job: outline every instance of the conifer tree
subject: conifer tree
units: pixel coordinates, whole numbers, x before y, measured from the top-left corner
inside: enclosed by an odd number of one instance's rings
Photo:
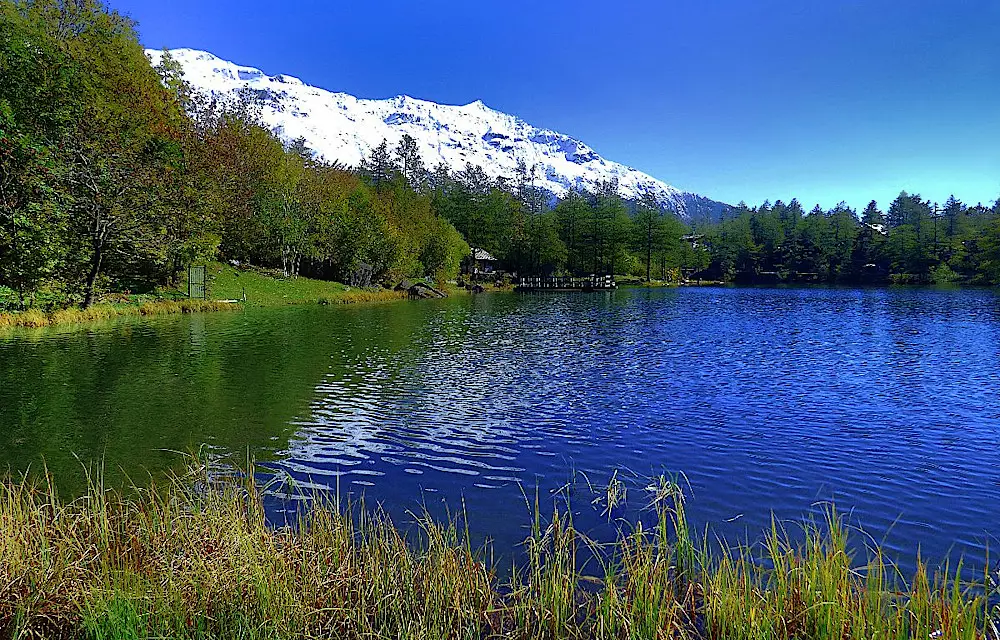
[[[862,214],[861,222],[872,229],[884,231],[886,220],[884,215],[878,208],[877,202],[872,199],[866,207]]]
[[[567,259],[569,272],[576,274],[580,273],[583,268],[584,243],[583,238],[593,212],[587,199],[583,192],[573,189],[554,207],[560,235],[567,249]]]
[[[396,159],[396,166],[400,168],[400,172],[403,179],[411,188],[417,191],[422,191],[427,180],[425,167],[416,140],[408,134],[404,134],[399,142],[395,151]]]
[[[646,192],[639,202],[633,222],[635,226],[635,233],[636,243],[644,255],[645,263],[645,277],[647,282],[651,281],[653,255],[655,250],[662,249],[663,215],[658,202],[652,193]]]
[[[966,208],[964,204],[953,195],[950,195],[943,208],[942,215],[945,221],[945,235],[949,241],[955,237],[960,231]]]
[[[379,145],[375,147],[367,157],[363,159],[359,171],[361,176],[377,189],[387,186],[394,178],[398,171],[398,166],[394,161],[389,150],[387,139],[383,139]]]

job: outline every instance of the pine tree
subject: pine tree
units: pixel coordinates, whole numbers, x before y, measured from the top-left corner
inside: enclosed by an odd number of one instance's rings
[[[195,96],[194,91],[190,85],[184,78],[184,71],[181,65],[165,47],[161,53],[160,63],[155,68],[163,84],[175,99],[180,110],[185,113],[189,113],[194,106]]]
[[[370,155],[363,159],[359,171],[361,176],[377,189],[389,184],[398,172],[398,165],[394,162],[388,147],[388,141],[384,138],[381,143],[371,151]]]
[[[573,273],[578,273],[582,270],[584,249],[583,236],[593,212],[587,199],[579,190],[570,190],[568,194],[558,202],[555,209],[560,235],[567,248],[568,269]]]
[[[949,241],[955,237],[960,231],[961,224],[965,213],[966,207],[960,200],[956,199],[954,195],[950,195],[945,204],[942,214],[945,220],[945,235]]]
[[[872,229],[884,233],[886,220],[884,215],[878,208],[877,202],[872,199],[866,207],[862,214],[861,222]]]
[[[419,192],[423,190],[427,181],[427,172],[416,141],[413,137],[404,133],[395,151],[396,159],[396,165],[401,168],[401,174],[405,182],[413,189]]]
[[[933,222],[930,203],[923,201],[919,195],[910,195],[904,191],[893,202],[889,209],[887,216],[891,229],[890,234],[890,244],[894,254],[894,272],[901,274],[908,274],[922,281],[926,281],[935,258],[933,251]]]
[[[600,182],[594,195],[594,212],[589,231],[589,238],[592,245],[592,255],[593,273],[614,275],[618,257],[626,247],[628,236],[628,227],[629,221],[626,208],[621,198],[617,178]]]
[[[635,228],[634,235],[637,245],[643,253],[645,260],[646,282],[651,281],[652,263],[654,249],[661,248],[662,240],[663,215],[659,203],[651,192],[646,192],[639,202],[633,222]]]

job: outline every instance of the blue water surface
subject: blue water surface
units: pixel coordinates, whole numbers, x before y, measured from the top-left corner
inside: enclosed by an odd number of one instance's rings
[[[401,524],[425,507],[436,517],[463,511],[477,540],[491,539],[500,554],[515,550],[528,532],[535,495],[546,510],[568,499],[579,526],[597,537],[612,537],[622,520],[646,519],[650,478],[667,473],[686,486],[688,511],[698,528],[732,542],[758,539],[772,522],[793,523],[818,514],[832,501],[857,526],[909,566],[918,553],[934,562],[960,558],[982,567],[1000,531],[1000,294],[985,289],[687,288],[548,295],[495,294],[351,309],[305,307],[175,319],[91,331],[0,340],[0,417],[11,427],[0,439],[14,468],[40,457],[104,457],[107,464],[169,466],[170,452],[207,444],[220,454],[250,451],[285,487],[350,494],[381,505]],[[612,476],[626,484],[626,502],[609,515],[599,496]],[[42,442],[29,433],[41,423],[47,436]],[[278,498],[272,508],[295,508]],[[83,402],[85,390],[98,400]]]

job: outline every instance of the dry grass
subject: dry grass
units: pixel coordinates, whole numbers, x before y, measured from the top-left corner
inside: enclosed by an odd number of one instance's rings
[[[320,297],[317,302],[322,305],[362,304],[386,302],[402,300],[407,298],[407,293],[404,291],[398,291],[386,289],[353,289],[342,292],[330,297]]]
[[[26,311],[18,313],[0,313],[0,328],[15,328],[19,327],[28,328],[38,328],[50,325],[50,316],[37,309],[31,309]]]
[[[199,467],[162,487],[123,494],[105,489],[97,479],[83,499],[61,503],[51,486],[9,481],[0,486],[0,636],[8,638],[685,638],[840,638],[996,638],[989,621],[988,584],[964,585],[946,574],[931,581],[924,566],[907,586],[876,553],[858,568],[848,554],[844,524],[833,512],[823,527],[807,528],[804,544],[794,548],[777,526],[761,548],[714,559],[693,544],[685,522],[683,498],[676,486],[660,482],[659,521],[650,531],[638,526],[610,547],[599,547],[574,530],[571,518],[558,510],[544,523],[536,500],[534,525],[525,543],[525,560],[508,581],[500,581],[458,526],[420,521],[419,545],[410,545],[384,513],[361,510],[357,518],[319,505],[302,515],[294,528],[273,528],[266,520],[260,492],[251,480],[219,481]],[[580,569],[583,554],[593,554],[594,576]]]
[[[0,328],[38,328],[52,326],[110,320],[119,318],[217,311],[226,311],[240,308],[239,304],[217,301],[193,300],[173,301],[163,300],[144,303],[140,305],[96,305],[86,309],[70,308],[47,313],[34,309],[18,313],[0,314]]]

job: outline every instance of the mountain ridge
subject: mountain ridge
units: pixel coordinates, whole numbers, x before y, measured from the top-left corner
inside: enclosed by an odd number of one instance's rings
[[[384,139],[394,146],[405,133],[413,136],[429,169],[443,161],[453,170],[462,170],[467,163],[480,166],[491,178],[514,177],[518,161],[541,168],[535,185],[559,198],[572,189],[593,189],[600,181],[617,179],[622,197],[636,201],[651,192],[661,205],[688,221],[718,218],[730,205],[681,190],[636,169],[604,158],[582,141],[549,129],[535,127],[519,117],[492,109],[480,99],[464,105],[447,105],[405,95],[384,99],[366,99],[309,85],[289,74],[269,75],[257,68],[239,65],[202,50],[183,48],[168,51],[183,69],[185,80],[196,90],[225,100],[245,87],[255,92],[262,102],[262,120],[286,143],[302,137],[311,150],[325,160],[355,166]],[[164,52],[150,49],[146,52],[154,66],[159,63]]]

